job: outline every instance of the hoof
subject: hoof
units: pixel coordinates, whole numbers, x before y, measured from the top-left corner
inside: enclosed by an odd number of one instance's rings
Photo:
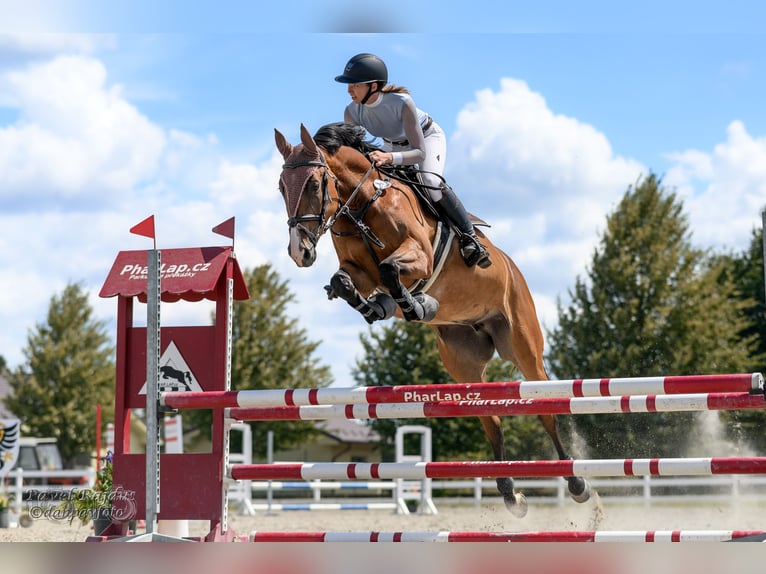
[[[576,502],[583,503],[589,500],[591,496],[590,486],[588,482],[581,478],[574,478],[569,483],[569,489],[571,498]]]
[[[326,292],[328,300],[332,300],[338,297],[333,288],[331,285],[325,285],[324,288]]]
[[[506,508],[517,518],[523,518],[528,513],[528,504],[525,496],[521,493],[516,493],[512,499],[507,498],[504,500]]]

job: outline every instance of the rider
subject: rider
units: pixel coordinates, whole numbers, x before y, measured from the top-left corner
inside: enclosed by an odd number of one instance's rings
[[[418,165],[422,172],[421,176],[437,209],[452,221],[461,234],[460,251],[468,267],[478,264],[482,269],[491,265],[489,254],[476,235],[474,228],[463,205],[454,192],[440,177],[443,173],[446,154],[446,137],[442,129],[428,114],[417,108],[407,88],[389,84],[387,67],[379,57],[369,53],[361,53],[352,57],[345,66],[343,74],[335,77],[335,81],[348,84],[348,91],[352,101],[345,109],[344,122],[362,126],[373,136],[381,138],[385,144],[379,149],[368,154],[375,165]]]

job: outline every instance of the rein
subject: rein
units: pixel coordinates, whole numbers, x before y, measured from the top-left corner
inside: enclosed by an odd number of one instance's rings
[[[344,214],[348,216],[355,224],[363,234],[370,234],[374,239],[374,241],[381,249],[384,245],[369,231],[369,227],[360,220],[362,218],[371,204],[382,194],[381,190],[376,188],[376,192],[360,211],[355,209],[356,213],[351,212],[349,205],[360,190],[374,169],[374,165],[372,163],[370,167],[352,192],[347,201],[342,204],[333,217],[331,217],[324,230],[332,228],[339,217]]]

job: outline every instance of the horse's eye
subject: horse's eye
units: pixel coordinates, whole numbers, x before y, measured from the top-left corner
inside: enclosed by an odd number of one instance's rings
[[[318,191],[320,186],[318,181],[314,180],[311,180],[308,184],[308,191],[314,193]]]

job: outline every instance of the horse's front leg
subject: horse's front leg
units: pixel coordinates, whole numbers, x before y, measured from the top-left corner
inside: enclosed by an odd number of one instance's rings
[[[475,325],[440,325],[435,327],[440,355],[445,369],[458,382],[471,382],[486,381],[486,367],[494,355],[496,350],[493,338],[488,331]],[[489,441],[495,461],[506,461],[505,442],[502,421],[498,416],[479,416],[486,437]],[[515,491],[513,478],[500,476],[496,481],[498,490],[502,496],[506,507],[513,515],[520,518],[526,515],[528,508],[527,500],[523,493]]]
[[[438,300],[424,293],[417,293],[413,295],[402,283],[402,274],[414,280],[426,277],[429,272],[424,254],[419,249],[409,248],[406,242],[402,247],[380,263],[379,270],[382,285],[386,287],[402,311],[403,317],[409,321],[423,321],[428,322],[434,318],[439,306]]]
[[[332,277],[329,285],[325,286],[329,300],[338,297],[344,300],[355,309],[361,313],[367,322],[371,324],[375,321],[389,319],[394,315],[397,306],[392,297],[384,293],[377,293],[368,298],[364,297],[357,289],[350,275],[340,268]]]

